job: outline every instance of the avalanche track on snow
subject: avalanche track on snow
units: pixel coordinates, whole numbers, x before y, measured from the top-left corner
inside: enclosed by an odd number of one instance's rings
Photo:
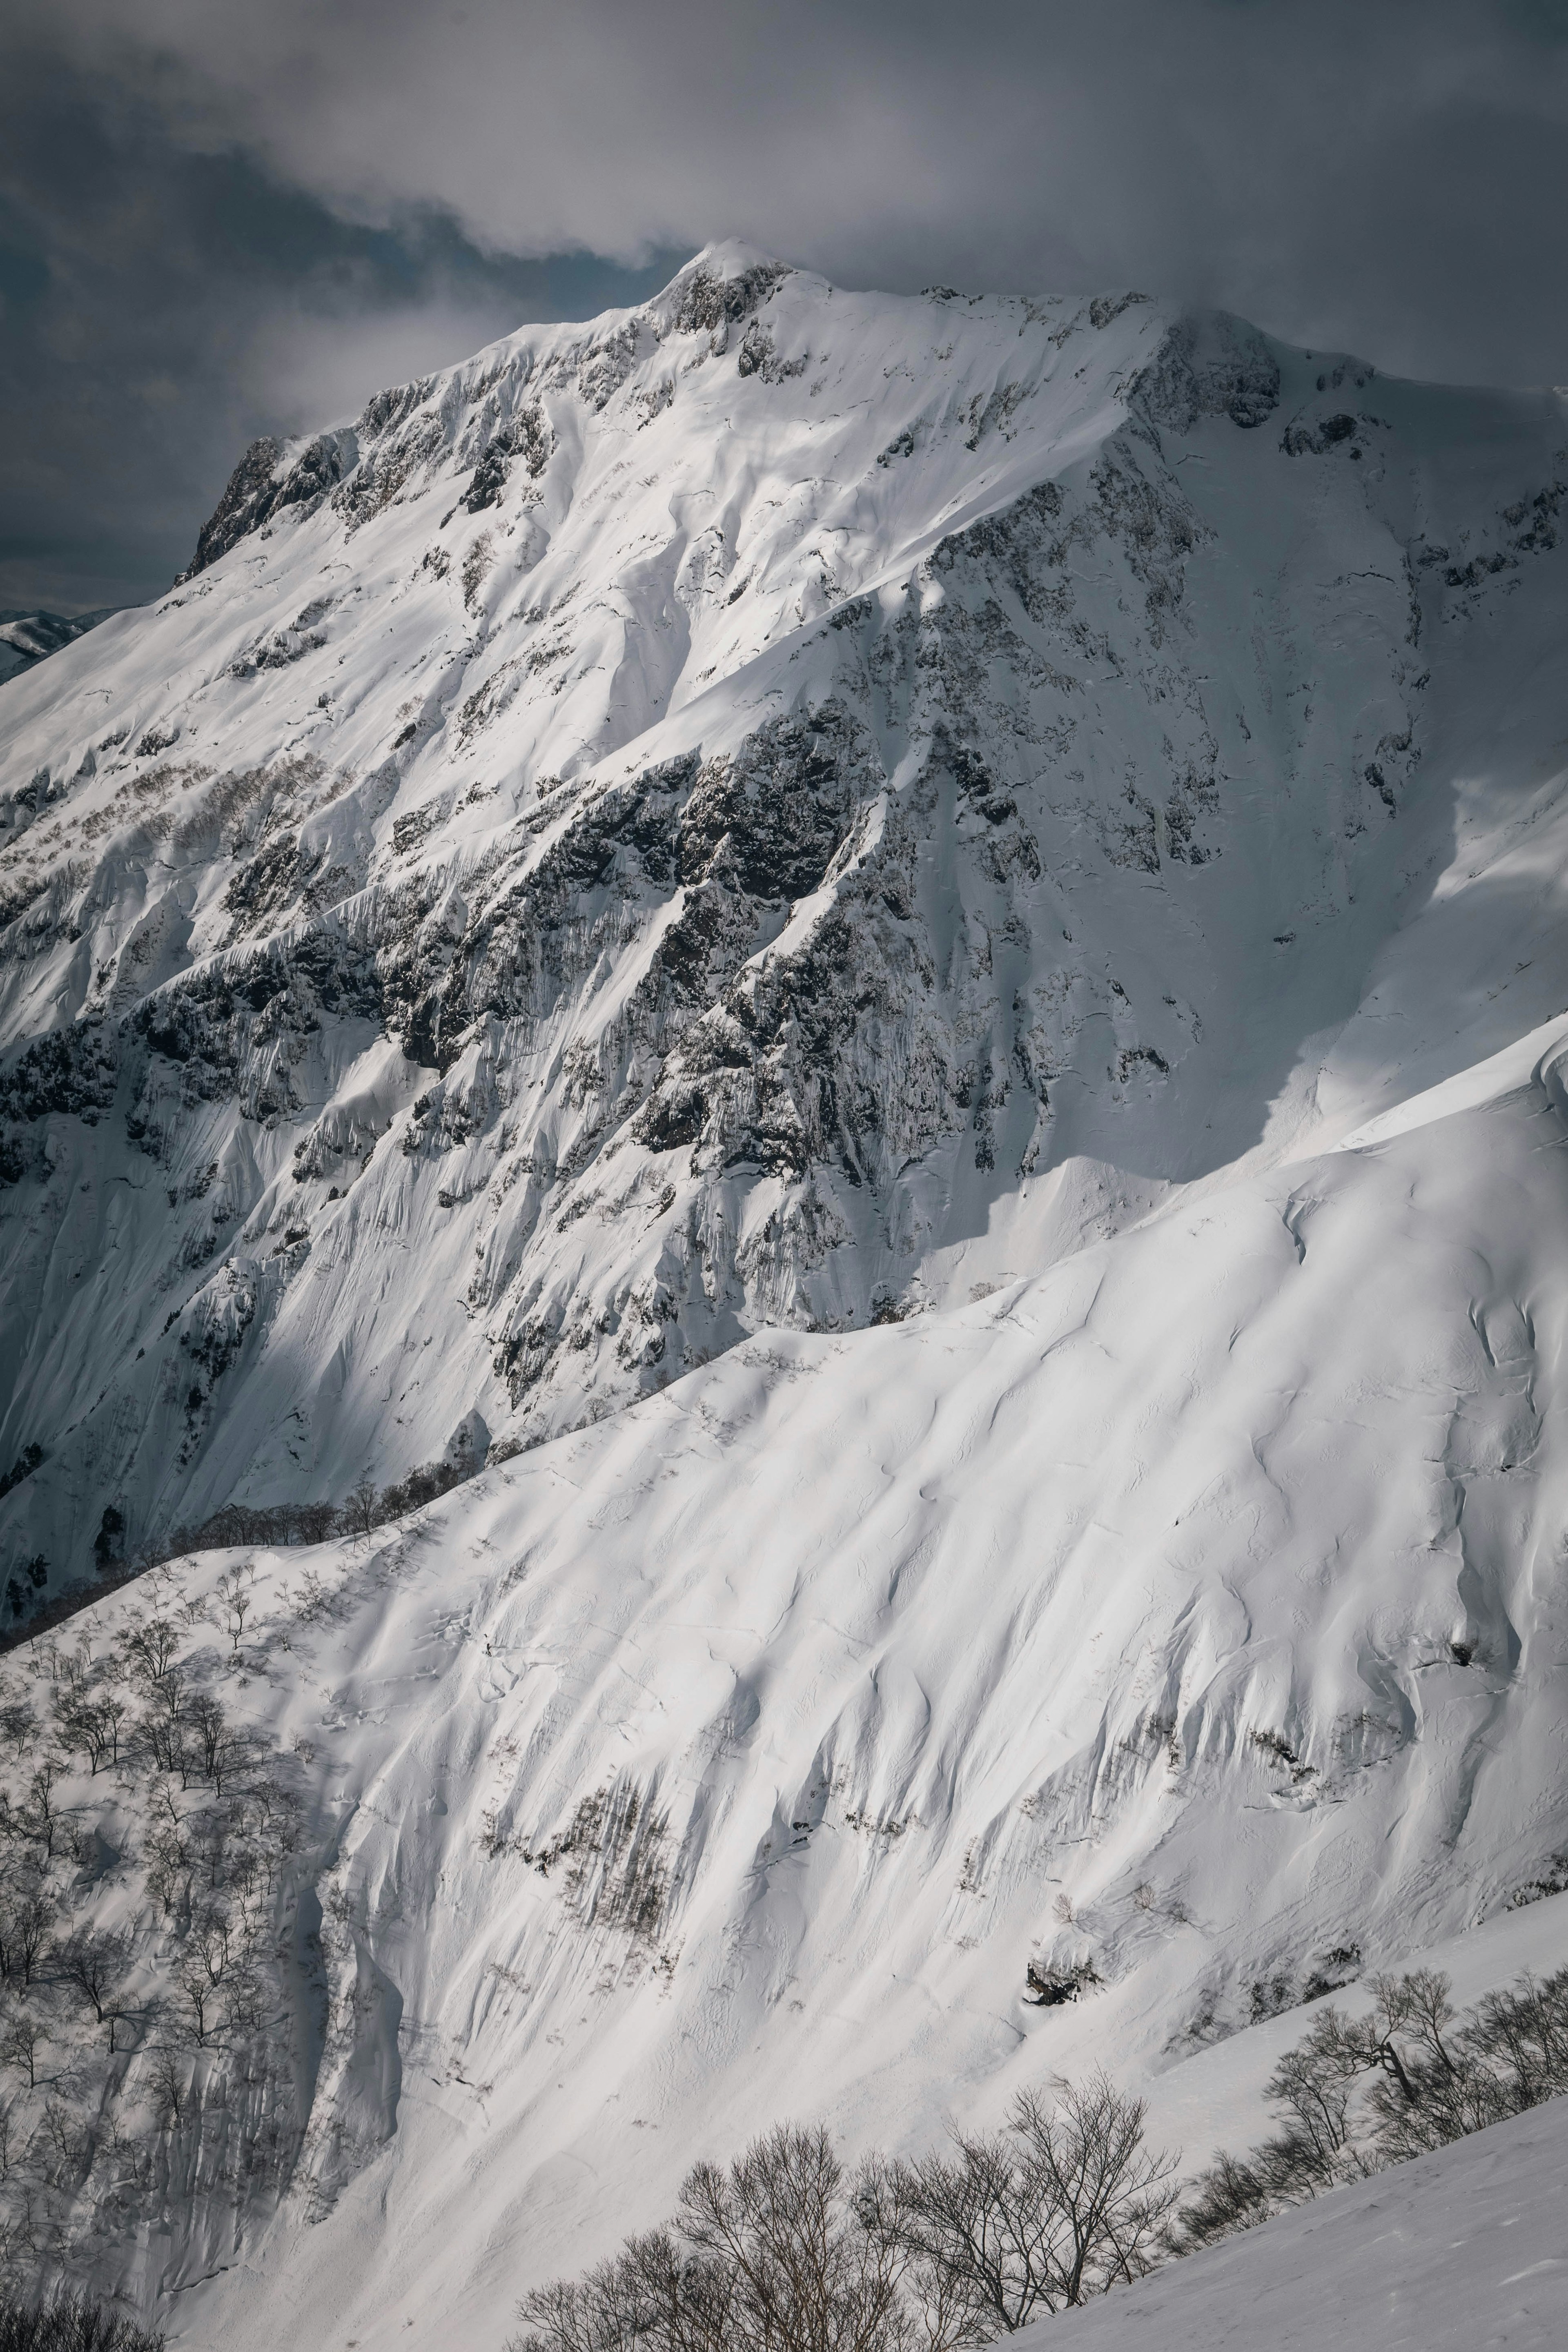
[[[5,2210],[8,2259],[70,2260],[196,2344],[500,2337],[512,2295],[665,2210],[681,2170],[779,2114],[826,2113],[853,2144],[912,2142],[1098,2056],[1158,2084],[1258,2016],[1447,1938],[1535,1883],[1561,1884],[1568,1666],[1568,422],[1557,394],[1508,395],[1392,383],[1342,358],[1133,296],[1049,303],[850,294],[734,247],[713,248],[645,308],[584,327],[531,329],[434,378],[378,396],[352,426],[256,446],[237,471],[188,576],[0,689],[0,1570],[25,1603],[89,1573],[106,1507],[153,1544],[229,1502],[340,1499],[448,1450],[489,1466],[425,1511],[349,1543],[202,1558],[133,1584],[10,1657],[15,1819],[69,1655],[71,1704],[121,1689],[147,1709],[122,1761],[66,1780],[51,1901],[125,1937],[130,2048],[88,2023]],[[186,1689],[219,1697],[240,1743],[222,1819],[194,1765],[174,1790],[132,1636],[160,1622]],[[212,2035],[159,2053],[194,1951],[245,1940]],[[1080,1996],[1025,2002],[1026,1968]]]

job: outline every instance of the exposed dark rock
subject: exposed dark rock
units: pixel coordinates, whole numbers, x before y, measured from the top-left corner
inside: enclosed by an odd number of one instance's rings
[[[191,565],[176,584],[195,577],[279,510],[306,503],[333,488],[354,461],[355,441],[353,432],[328,432],[312,440],[285,474],[278,470],[286,445],[270,436],[252,443],[234,471],[216,509],[202,529]]]
[[[119,1058],[112,1034],[100,1020],[89,1018],[31,1041],[15,1063],[0,1076],[0,1117],[32,1121],[56,1112],[78,1116],[91,1125],[112,1104],[118,1083]]]
[[[676,332],[711,331],[728,322],[737,322],[761,307],[791,272],[782,266],[758,263],[731,277],[722,279],[706,269],[695,270],[688,280],[669,324]]]
[[[1204,417],[1225,415],[1240,427],[1250,429],[1264,424],[1278,404],[1280,391],[1279,367],[1264,337],[1255,328],[1221,311],[1181,321],[1171,330],[1153,362],[1141,374],[1132,392],[1132,407],[1158,429],[1187,433]]]

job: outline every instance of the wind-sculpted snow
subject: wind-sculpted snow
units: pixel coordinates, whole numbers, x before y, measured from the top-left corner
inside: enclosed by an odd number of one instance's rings
[[[315,2294],[351,2334],[501,2325],[515,2287],[661,2213],[686,2161],[789,2111],[891,2145],[1080,2056],[1148,2072],[1320,1985],[1470,1925],[1567,1850],[1557,1717],[1565,1007],[1562,401],[1415,386],[1131,295],[1083,303],[859,296],[725,247],[639,311],[522,333],[305,443],[247,452],[183,581],[157,608],[114,617],[2,690],[0,1571],[14,1612],[228,1505],[334,1500],[449,1452],[491,1466],[395,1534],[256,1559],[257,1615],[236,1665],[189,1620],[191,1689],[220,1692],[290,1822],[288,1864],[249,1879],[252,2007],[194,2058],[174,2032],[195,1928],[147,1874],[171,1774],[144,1729],[69,1901],[132,1939],[139,2036],[79,2075],[93,2112],[161,2151],[108,2199],[118,2145],[19,2121],[22,2263],[69,2245],[147,2303],[231,2262],[246,2294],[185,2303],[227,2343]],[[110,1691],[114,1626],[151,1606],[135,1583],[84,1618]],[[195,2206],[146,2231],[163,2178],[202,2183]],[[219,1570],[172,1571],[195,1605]]]
[[[1555,1385],[1568,1318],[1568,1192],[1554,1058],[1568,1051],[1567,1020],[1455,1108],[1439,1093],[1404,1130],[1195,1193],[975,1305],[867,1332],[760,1335],[633,1411],[487,1472],[403,1524],[356,1542],[162,1570],[79,1619],[91,1649],[68,1682],[70,1644],[15,1653],[0,1696],[37,1725],[10,1769],[12,1865],[44,1872],[60,1931],[124,1934],[119,2053],[60,1982],[49,2027],[78,2069],[12,2104],[11,2259],[55,2257],[189,2317],[192,2343],[258,2344],[292,2311],[321,2336],[500,2336],[515,2291],[658,2214],[686,2163],[773,2115],[826,2110],[855,2142],[920,2143],[949,2109],[993,2114],[1015,2086],[1107,2054],[1133,2080],[1203,2063],[1215,2040],[1536,1894],[1563,1846],[1563,1416]],[[121,1764],[55,1787],[56,1856],[46,1867],[30,1787],[52,1700],[82,1712],[121,1691]],[[229,1781],[214,1798],[203,1767],[201,1695],[226,1710]],[[198,2042],[189,1982],[194,1953],[218,1953]],[[156,1747],[170,1720],[185,1727],[179,1769]],[[176,2288],[238,2265],[189,2306]],[[253,1851],[262,1806],[289,1832]]]

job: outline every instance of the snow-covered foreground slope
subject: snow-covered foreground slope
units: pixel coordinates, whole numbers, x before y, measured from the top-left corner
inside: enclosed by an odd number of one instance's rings
[[[114,1764],[64,1782],[53,1853],[28,1788],[43,1729],[5,1729],[16,1833],[61,1915],[125,1934],[130,2051],[62,1991],[49,2015],[70,2065],[16,2098],[10,2258],[91,2267],[195,2344],[499,2341],[515,2292],[666,2210],[682,2169],[780,2115],[826,2114],[854,2145],[910,2146],[1055,2071],[1101,2059],[1219,2137],[1218,2083],[1253,2016],[1475,1927],[1566,1850],[1568,1101],[1563,403],[1411,386],[1135,299],[1084,305],[855,296],[721,248],[639,313],[521,335],[298,450],[251,453],[184,585],[0,692],[11,838],[3,859],[5,1461],[45,1456],[0,1497],[4,1572],[79,1577],[108,1506],[133,1547],[228,1502],[334,1497],[464,1442],[490,1466],[422,1514],[355,1542],[184,1564],[96,1604],[73,1705],[120,1693],[144,1725]],[[167,1744],[204,1693],[248,1732],[222,1784]],[[3,1671],[42,1727],[62,1668],[24,1650]],[[167,1622],[183,1693],[130,1665],[149,1616]],[[1027,1965],[1082,1998],[1026,2006]],[[1265,2063],[1226,2112],[1247,2139]]]
[[[1266,2344],[1276,2352],[1319,2352],[1324,2342],[1374,2343],[1384,2352],[1476,2352],[1482,2347],[1546,2352],[1568,2340],[1568,2263],[1563,2217],[1568,2200],[1568,2101],[1558,2101],[1288,2216],[1231,2244],[1205,2252],[1083,2312],[1019,2333],[1020,2352],[1230,2352]]]

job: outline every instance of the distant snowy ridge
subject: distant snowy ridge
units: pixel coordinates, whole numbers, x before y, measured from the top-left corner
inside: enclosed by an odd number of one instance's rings
[[[113,608],[107,608],[71,618],[43,611],[0,611],[0,683],[21,669],[54,653],[107,618]]]
[[[521,333],[303,444],[249,452],[181,586],[5,687],[0,955],[4,1371],[0,1573],[62,1582],[225,1504],[331,1498],[448,1452],[490,1466],[394,1530],[255,1559],[257,1611],[234,1663],[199,1612],[238,1560],[203,1560],[160,1586],[191,1660],[288,1777],[299,1838],[269,1894],[272,2074],[221,2042],[196,2119],[155,2128],[140,2055],[104,2105],[206,2200],[110,2207],[113,2143],[58,2223],[79,2256],[205,2341],[258,2345],[297,2321],[437,2345],[458,2323],[500,2336],[511,2294],[663,2212],[682,2168],[779,2114],[824,2113],[857,2144],[914,2145],[950,2110],[994,2117],[1014,2084],[1099,2057],[1157,2086],[1271,2007],[1499,1917],[1568,1852],[1563,1747],[1568,1212],[1560,1054],[1568,1011],[1563,401],[1415,386],[1131,296],[1082,304],[858,295],[722,247],[637,312]],[[72,1895],[132,1933],[144,1986],[179,1965],[185,1929],[146,1894],[157,1777],[68,1791],[114,1860]],[[79,1620],[103,1675],[150,1595],[133,1584]],[[236,2173],[225,2114],[268,2129],[266,2175]],[[1030,2007],[1028,1965],[1085,1997]]]

